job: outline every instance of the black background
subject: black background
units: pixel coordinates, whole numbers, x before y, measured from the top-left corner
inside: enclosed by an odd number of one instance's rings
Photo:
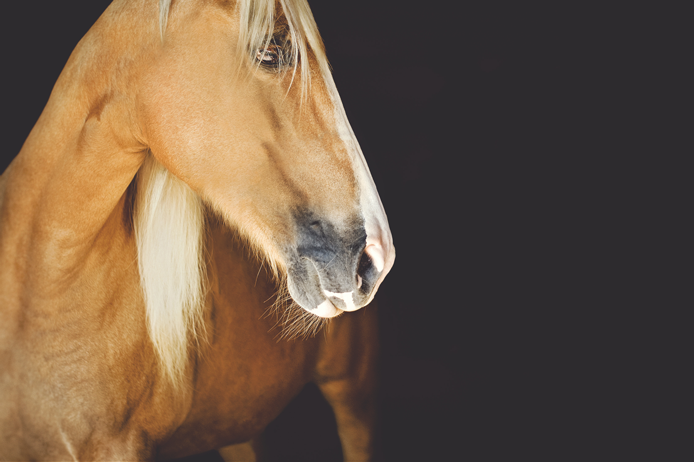
[[[633,424],[658,407],[643,385],[653,380],[646,368],[667,362],[649,349],[658,331],[639,307],[649,295],[623,271],[649,257],[641,232],[665,215],[667,207],[647,193],[661,179],[663,164],[643,153],[681,149],[651,123],[646,131],[643,117],[656,119],[671,102],[650,78],[660,72],[675,76],[682,60],[663,64],[661,51],[652,39],[659,16],[631,8],[534,6],[512,1],[439,1],[352,0],[348,2],[311,2],[346,110],[370,166],[390,221],[397,252],[396,264],[379,292],[382,339],[382,449],[385,460],[504,460],[518,457],[548,460],[620,460],[631,449],[648,454]],[[7,163],[19,149],[39,115],[71,50],[109,3],[105,1],[26,2],[3,13],[3,154]],[[329,425],[315,423],[330,413],[312,390],[307,390],[268,431],[282,460],[329,460],[336,451]],[[683,184],[666,180],[673,196]],[[684,126],[682,120],[667,128],[674,132]]]

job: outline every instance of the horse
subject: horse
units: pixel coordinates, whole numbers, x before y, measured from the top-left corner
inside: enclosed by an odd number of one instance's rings
[[[0,178],[0,460],[162,460],[258,440],[263,430],[307,383],[315,382],[334,411],[345,461],[374,459],[376,364],[378,354],[377,313],[369,304],[394,263],[395,251],[385,211],[336,89],[318,30],[306,0],[114,0],[75,48],[56,83],[45,108],[20,151]]]

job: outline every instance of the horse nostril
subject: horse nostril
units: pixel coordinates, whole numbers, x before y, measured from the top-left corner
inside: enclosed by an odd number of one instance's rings
[[[369,281],[369,274],[373,269],[373,263],[371,258],[366,252],[362,252],[359,262],[357,266],[357,289],[360,289],[362,286],[365,278],[368,284]]]
[[[372,243],[365,246],[364,253],[368,254],[371,260],[372,264],[379,273],[384,270],[385,262],[385,256],[384,249],[380,243]]]

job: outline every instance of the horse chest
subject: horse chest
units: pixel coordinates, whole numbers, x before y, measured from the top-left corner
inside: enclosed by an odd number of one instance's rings
[[[198,363],[193,400],[190,412],[185,421],[163,447],[159,457],[173,457],[180,454],[193,453],[196,448],[206,447],[213,448],[246,441],[258,435],[281,411],[310,379],[315,365],[318,348],[315,341],[288,343],[283,341],[278,343],[271,334],[259,341],[259,336],[251,338],[252,329],[231,332],[240,334],[217,342],[206,352],[204,358]],[[260,322],[265,328],[272,327]]]

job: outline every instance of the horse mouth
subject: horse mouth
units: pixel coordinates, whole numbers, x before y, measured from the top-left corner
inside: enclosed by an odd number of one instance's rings
[[[331,318],[342,314],[344,310],[337,307],[323,292],[319,273],[313,262],[306,259],[301,259],[299,264],[290,269],[287,280],[287,287],[292,298],[302,309],[312,314],[322,318]]]
[[[347,287],[352,278],[340,270],[337,275],[321,269],[315,262],[307,258],[298,258],[289,270],[287,280],[287,289],[294,302],[307,312],[322,318],[332,318],[338,316],[344,312],[349,312],[359,310],[364,305],[355,300],[356,291],[355,287],[362,288],[365,284],[358,275],[352,283],[353,287]],[[345,287],[340,292],[331,292],[327,287],[340,287]]]

